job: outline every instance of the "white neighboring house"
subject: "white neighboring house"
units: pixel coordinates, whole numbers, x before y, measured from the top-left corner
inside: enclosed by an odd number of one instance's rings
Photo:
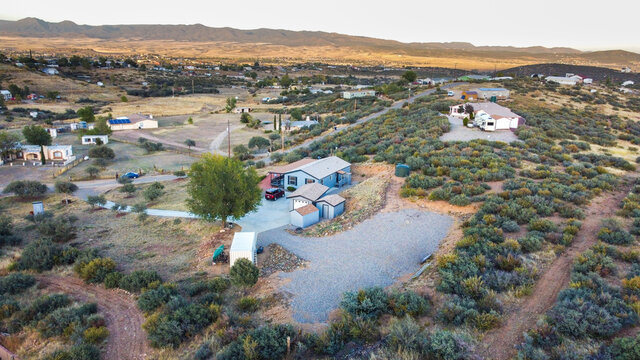
[[[127,117],[119,117],[115,119],[108,119],[107,124],[111,130],[115,131],[120,130],[126,130],[149,129],[158,128],[158,124],[157,120],[154,120],[152,115],[133,114]]]
[[[583,81],[584,84],[591,84],[593,83],[593,79],[591,78],[584,78]]]
[[[99,81],[95,84],[100,87],[104,87],[104,83],[100,81]]]
[[[253,109],[249,107],[237,107],[233,109],[234,114],[235,113],[248,113],[252,111]]]
[[[344,91],[341,96],[345,99],[361,98],[375,96],[376,94],[375,90],[363,90],[359,91]]]
[[[455,117],[462,119],[470,116],[466,112],[457,112],[462,105],[463,109],[466,105],[470,105],[473,107],[474,117],[474,125],[486,131],[504,130],[511,129],[516,129],[519,125],[524,124],[525,119],[517,114],[513,113],[510,109],[492,102],[484,102],[482,103],[470,103],[451,106],[449,115]]]
[[[229,253],[229,263],[231,268],[237,260],[244,258],[249,260],[255,265],[257,265],[257,236],[255,232],[236,232],[234,235]]]
[[[57,136],[57,129],[55,128],[45,128],[45,129],[49,134],[51,137],[52,138],[56,138]]]
[[[49,146],[42,146],[45,156],[46,160],[62,162],[66,164],[75,160],[76,157],[73,154],[72,145],[53,145]]]
[[[624,81],[621,85],[624,87],[634,85],[635,83],[634,81],[628,80],[629,81]]]
[[[6,90],[0,90],[0,94],[4,99],[6,101],[11,100],[13,97],[10,91]]]
[[[44,73],[48,75],[58,75],[59,73],[60,72],[56,69],[51,67],[47,67],[42,70],[43,72]]]
[[[557,83],[563,85],[571,85],[571,86],[575,85],[581,81],[581,77],[563,77],[553,76],[549,76],[545,78],[546,83],[547,82],[552,82]]]
[[[103,144],[108,144],[108,135],[84,135],[86,136],[82,136],[82,145],[98,144],[98,140],[99,141]]]

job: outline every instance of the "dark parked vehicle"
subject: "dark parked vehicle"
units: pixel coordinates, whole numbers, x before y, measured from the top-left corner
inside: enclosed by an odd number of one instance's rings
[[[284,190],[277,188],[271,188],[273,189],[268,189],[265,193],[265,199],[270,200],[276,200],[279,198],[284,196],[285,194]]]
[[[259,246],[257,249],[257,254],[260,254],[264,252],[264,248],[263,246]]]

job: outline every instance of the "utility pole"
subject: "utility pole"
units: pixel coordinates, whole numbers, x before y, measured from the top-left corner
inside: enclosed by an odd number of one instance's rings
[[[228,146],[228,157],[231,158],[231,146],[230,129],[230,125],[229,118],[227,122],[228,124],[227,128]]]

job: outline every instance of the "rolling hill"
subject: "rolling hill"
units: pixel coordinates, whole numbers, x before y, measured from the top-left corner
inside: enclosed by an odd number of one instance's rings
[[[71,21],[49,22],[35,18],[27,18],[16,21],[0,20],[0,46],[10,50],[73,51],[87,50],[102,53],[154,53],[170,56],[187,56],[213,58],[264,58],[319,61],[364,62],[374,62],[388,64],[441,65],[454,63],[469,69],[483,69],[504,68],[541,62],[564,62],[611,66],[635,66],[640,64],[640,54],[620,50],[592,52],[584,52],[570,48],[490,46],[477,46],[463,42],[433,43],[404,43],[397,41],[316,31],[296,31],[272,29],[241,30],[230,28],[215,28],[202,25],[103,25],[99,26],[79,25]]]

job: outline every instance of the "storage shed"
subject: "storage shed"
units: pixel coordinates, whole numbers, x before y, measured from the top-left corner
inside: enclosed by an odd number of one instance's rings
[[[395,175],[399,177],[405,177],[409,176],[410,172],[410,168],[408,165],[404,164],[397,164],[396,167],[395,171]]]
[[[320,212],[318,208],[312,204],[309,204],[290,211],[290,223],[294,226],[304,228],[312,225],[319,222],[320,216]]]
[[[249,260],[257,266],[257,234],[254,232],[236,232],[234,236],[230,250],[229,255],[229,263],[231,268],[237,260],[244,258]]]

